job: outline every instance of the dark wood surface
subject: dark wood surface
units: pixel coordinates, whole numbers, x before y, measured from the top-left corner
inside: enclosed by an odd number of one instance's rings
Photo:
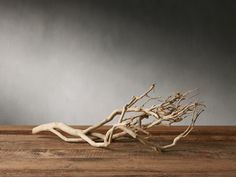
[[[51,176],[55,177],[62,176],[128,176],[158,176],[165,177],[169,176],[173,177],[182,176],[199,176],[236,177],[236,126],[196,126],[189,136],[183,139],[173,148],[166,152],[162,153],[155,152],[136,141],[131,141],[124,140],[115,142],[108,148],[96,148],[92,147],[86,143],[68,143],[64,142],[57,137],[49,133],[44,133],[37,135],[31,135],[32,126],[2,126],[0,128],[0,176],[7,177],[42,177]],[[172,138],[187,127],[179,126],[181,127],[157,127],[152,129],[153,139],[162,144],[169,143]],[[108,127],[103,127],[99,130],[102,132],[106,131]]]

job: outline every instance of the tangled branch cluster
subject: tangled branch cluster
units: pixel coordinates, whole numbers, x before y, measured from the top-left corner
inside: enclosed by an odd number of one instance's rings
[[[43,131],[49,131],[55,134],[62,139],[67,142],[86,142],[95,147],[105,147],[109,146],[113,140],[129,135],[128,136],[133,138],[150,147],[157,151],[161,151],[171,147],[175,146],[177,142],[183,137],[187,136],[193,128],[196,120],[203,111],[204,105],[196,101],[191,101],[192,95],[192,90],[184,93],[179,92],[163,100],[159,97],[150,97],[149,94],[155,87],[154,83],[146,92],[139,96],[133,96],[130,101],[126,104],[120,109],[115,110],[106,118],[102,121],[83,130],[81,129],[75,129],[62,123],[56,122],[40,125],[32,129],[33,134]],[[191,122],[185,131],[176,136],[171,144],[166,145],[162,146],[157,143],[153,143],[149,138],[150,134],[148,130],[152,127],[160,125],[170,126],[175,123],[182,121],[187,118],[191,118]],[[115,117],[119,117],[117,123],[112,125],[110,129],[104,134],[95,131],[98,129],[98,128],[112,121]],[[68,138],[59,132],[58,130],[65,132],[70,135],[74,136],[76,138]],[[147,105],[154,101],[158,104],[154,104],[148,107]],[[143,104],[139,105],[137,104],[143,101]]]

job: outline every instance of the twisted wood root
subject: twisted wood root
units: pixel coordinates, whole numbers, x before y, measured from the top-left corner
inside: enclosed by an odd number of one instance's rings
[[[179,92],[171,96],[166,99],[162,99],[159,97],[150,97],[149,94],[155,87],[154,83],[146,92],[139,96],[133,96],[130,101],[126,104],[120,109],[115,109],[110,115],[100,122],[85,129],[76,129],[69,126],[63,123],[56,122],[45,124],[40,125],[32,129],[33,135],[42,131],[49,131],[55,134],[63,140],[67,142],[86,142],[95,147],[105,147],[109,146],[112,142],[114,140],[121,137],[128,136],[133,138],[148,146],[157,151],[161,151],[169,148],[175,146],[178,141],[182,138],[187,136],[193,128],[196,121],[199,116],[204,110],[205,105],[197,101],[190,101],[195,95],[191,96],[192,90],[184,93]],[[191,122],[184,132],[180,133],[177,137],[175,137],[172,143],[167,145],[162,146],[158,144],[152,142],[148,139],[150,135],[148,131],[151,127],[163,125],[166,126],[170,126],[175,123],[180,122],[186,118],[190,118]],[[115,124],[104,134],[96,132],[97,129],[113,120],[116,116],[120,116],[116,124]],[[59,132],[58,130],[65,132],[70,135],[77,137],[78,138],[68,138]],[[152,101],[158,101],[158,104],[155,104],[148,107],[144,105],[146,105]],[[140,105],[137,104],[142,101],[144,101],[144,103]],[[130,113],[133,115],[126,115]]]

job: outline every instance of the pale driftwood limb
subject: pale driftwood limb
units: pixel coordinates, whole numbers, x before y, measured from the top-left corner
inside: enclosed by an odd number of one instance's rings
[[[190,95],[193,91],[189,91],[184,93],[177,93],[174,95],[170,96],[166,99],[160,100],[160,97],[151,97],[148,95],[155,87],[154,83],[146,92],[139,96],[133,96],[129,102],[122,107],[122,109],[117,109],[112,112],[109,116],[102,121],[83,130],[79,129],[75,129],[62,123],[56,122],[40,125],[32,129],[33,135],[42,131],[49,131],[53,133],[59,137],[63,140],[67,142],[86,142],[95,147],[105,147],[109,146],[112,142],[114,140],[121,137],[127,136],[127,135],[135,139],[157,151],[161,151],[175,146],[178,141],[182,138],[187,136],[192,130],[197,119],[203,110],[204,105],[196,101],[194,102],[188,101],[188,98],[194,97]],[[180,122],[185,118],[190,118],[191,122],[185,131],[181,133],[175,138],[171,144],[162,146],[152,142],[147,138],[151,135],[148,130],[152,127],[162,125],[166,126],[170,126],[175,123]],[[103,134],[96,132],[97,129],[113,120],[117,116],[119,116],[117,123],[112,126],[105,134]],[[160,104],[155,104],[149,107],[144,106],[151,101],[158,101]],[[58,130],[62,131],[77,138],[68,138],[59,132]],[[143,100],[144,102],[141,106],[137,106],[136,103]],[[133,113],[134,115],[127,117],[125,113]],[[143,123],[143,119],[147,119],[146,123]],[[114,132],[118,130],[120,132]],[[154,119],[150,118],[153,117]]]

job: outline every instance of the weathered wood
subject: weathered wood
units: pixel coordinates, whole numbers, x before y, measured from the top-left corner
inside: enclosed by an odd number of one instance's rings
[[[107,148],[95,148],[86,143],[68,143],[64,142],[57,137],[49,133],[44,133],[37,135],[31,135],[31,130],[33,126],[14,126],[2,125],[0,128],[0,176],[7,177],[18,177],[22,176],[26,177],[65,176],[170,176],[174,177],[181,176],[215,176],[219,177],[223,176],[236,177],[236,126],[220,126],[216,127],[206,126],[196,126],[189,136],[181,140],[176,146],[164,153],[155,152],[136,141],[129,141],[125,139],[117,141]],[[170,141],[176,135],[187,127],[179,126],[181,127],[157,127],[152,129],[153,141],[157,140],[164,144]],[[110,127],[102,127],[99,131],[104,132]],[[74,126],[78,128],[86,128],[79,126]]]

